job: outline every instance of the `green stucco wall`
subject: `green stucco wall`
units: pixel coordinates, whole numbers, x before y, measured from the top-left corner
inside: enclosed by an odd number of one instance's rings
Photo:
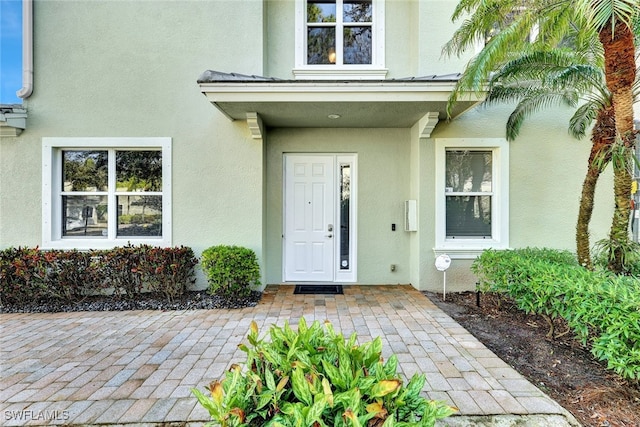
[[[253,139],[244,121],[231,122],[205,99],[195,81],[205,69],[289,78],[294,64],[294,0],[128,1],[35,1],[35,83],[33,95],[24,103],[28,110],[27,130],[20,136],[0,140],[0,247],[41,245],[42,228],[42,137],[172,137],[172,244],[191,246],[197,253],[214,244],[237,244],[253,248],[260,258],[266,283],[282,282],[282,153],[356,153],[358,157],[358,284],[410,283],[421,289],[441,289],[442,275],[433,267],[435,230],[435,138],[461,138],[502,137],[509,108],[478,108],[449,123],[441,120],[429,138],[421,139],[418,124],[410,128],[356,129],[266,129],[264,141]],[[572,249],[580,190],[589,150],[589,140],[575,141],[566,134],[569,111],[555,110],[532,117],[524,126],[520,137],[510,145],[510,247],[543,246]],[[386,64],[389,78],[460,72],[464,59],[441,60],[440,49],[453,27],[449,18],[456,1],[386,0]],[[611,176],[608,171],[599,184],[591,230],[593,243],[607,235],[613,205]],[[446,280],[450,290],[474,288],[475,280],[468,270],[470,260],[455,260]],[[419,223],[417,232],[403,231],[404,201],[418,199]],[[397,272],[390,272],[389,264],[397,264]]]
[[[527,120],[518,138],[510,143],[509,198],[509,247],[549,247],[575,251],[575,232],[582,181],[586,172],[590,143],[589,139],[576,140],[567,135],[567,126],[571,111],[564,109],[554,109],[534,116]],[[433,140],[419,142],[419,177],[418,192],[421,202],[421,230],[411,256],[418,258],[419,267],[415,272],[419,277],[419,284],[413,284],[424,289],[442,289],[443,274],[434,268],[435,256],[433,249],[435,234],[434,213],[424,210],[435,203],[435,175],[430,171],[435,166]],[[448,123],[440,123],[432,134],[432,138],[489,137],[502,139],[505,135],[504,126],[511,110],[509,106],[487,108],[479,107]],[[595,201],[596,205],[590,228],[592,244],[608,235],[613,205],[611,173],[608,169],[599,181]],[[471,261],[454,259],[447,273],[447,288],[452,290],[473,289],[476,279],[469,270]]]
[[[283,153],[357,153],[358,184],[357,189],[358,204],[357,208],[358,250],[357,263],[359,284],[409,283],[409,233],[403,232],[404,202],[409,196],[409,170],[407,166],[409,159],[409,131],[405,129],[275,129],[268,132],[267,144],[267,283],[280,283],[282,279],[282,269]],[[390,264],[397,264],[396,272],[390,272]],[[391,223],[396,223],[396,231],[391,230]]]
[[[459,25],[451,22],[451,15],[458,1],[446,0],[385,0],[385,56],[388,72],[386,78],[390,79],[417,76],[448,74],[460,72],[469,58],[443,58],[440,53],[448,37]],[[293,78],[292,70],[295,66],[295,0],[266,0],[266,42],[267,54],[265,58],[265,72],[267,76],[288,79]]]
[[[190,246],[198,253],[206,247],[219,243],[247,245],[262,256],[262,189],[264,177],[262,142],[251,138],[245,123],[228,121],[201,93],[196,80],[205,69],[236,70],[256,74],[263,73],[263,9],[260,1],[106,1],[76,2],[47,0],[35,2],[35,82],[33,95],[25,102],[28,113],[28,129],[17,138],[4,138],[0,143],[1,164],[0,247],[41,244],[42,137],[171,137],[173,154],[172,244]]]

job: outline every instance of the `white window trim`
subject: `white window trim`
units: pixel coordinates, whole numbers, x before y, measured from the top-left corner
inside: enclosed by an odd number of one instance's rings
[[[306,65],[307,47],[306,38],[307,34],[306,27],[306,0],[296,0],[295,5],[295,67],[292,72],[296,80],[334,80],[338,79],[357,80],[381,80],[385,78],[388,71],[385,67],[385,0],[373,0],[372,35],[373,40],[372,53],[372,64],[332,65]]]
[[[470,259],[477,257],[484,249],[507,249],[509,245],[509,145],[505,138],[463,138],[457,139],[441,138],[435,140],[435,174],[435,189],[436,193],[435,206],[436,219],[435,242],[434,251],[436,255],[447,253],[451,258]],[[492,239],[476,239],[472,238],[456,239],[446,239],[446,200],[445,179],[446,149],[492,150],[492,178],[493,185],[492,208]]]
[[[75,137],[67,138],[50,137],[42,139],[42,249],[105,249],[130,244],[146,244],[167,247],[172,246],[171,229],[171,153],[172,141],[170,137],[128,138],[81,138]],[[163,234],[161,238],[138,238],[129,236],[117,239],[92,239],[62,238],[61,215],[59,198],[56,194],[61,183],[61,168],[62,158],[59,152],[64,149],[117,149],[119,148],[158,148],[162,150],[162,212],[163,222],[162,226]]]

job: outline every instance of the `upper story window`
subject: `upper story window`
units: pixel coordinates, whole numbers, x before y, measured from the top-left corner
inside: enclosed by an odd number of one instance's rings
[[[146,243],[166,246],[170,244],[170,138],[44,138],[43,143],[43,246],[66,248],[101,248],[130,243]]]
[[[384,67],[384,0],[297,0],[296,7],[296,68],[293,75],[300,79],[383,79],[386,74]]]
[[[338,0],[330,2],[325,0],[307,0],[307,64],[334,64],[338,65],[351,64],[372,64],[372,0]]]

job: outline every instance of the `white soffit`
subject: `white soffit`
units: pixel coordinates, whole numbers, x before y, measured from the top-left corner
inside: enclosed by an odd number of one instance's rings
[[[411,79],[372,81],[287,81],[257,77],[219,73],[209,80],[203,78],[198,82],[201,90],[211,103],[231,120],[247,120],[247,113],[257,114],[267,127],[410,127],[427,116],[430,120],[422,133],[425,138],[439,121],[446,119],[446,107],[448,98],[455,85],[455,79]],[[475,96],[467,100],[459,101],[452,112],[452,117],[459,115],[480,101],[479,97]],[[340,116],[334,120],[329,116]]]

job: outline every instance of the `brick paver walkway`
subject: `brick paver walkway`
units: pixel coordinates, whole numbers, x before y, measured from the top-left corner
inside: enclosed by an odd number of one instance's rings
[[[264,334],[270,324],[296,323],[302,315],[308,321],[329,319],[346,337],[355,331],[361,341],[382,337],[385,356],[395,353],[399,359],[399,367],[407,377],[419,372],[426,373],[428,383],[426,392],[430,398],[447,401],[466,416],[509,415],[532,416],[549,416],[574,424],[574,420],[556,403],[512,369],[415,289],[409,286],[345,286],[345,295],[293,295],[293,286],[269,286],[257,307],[235,310],[145,311],[123,312],[86,312],[43,314],[2,314],[0,341],[0,425],[115,424],[153,425],[172,422],[198,426],[208,419],[206,411],[199,406],[189,390],[193,387],[202,387],[223,375],[230,363],[244,360],[244,355],[236,346],[245,339],[251,321],[255,319]],[[461,422],[465,417],[450,418],[450,423]]]

